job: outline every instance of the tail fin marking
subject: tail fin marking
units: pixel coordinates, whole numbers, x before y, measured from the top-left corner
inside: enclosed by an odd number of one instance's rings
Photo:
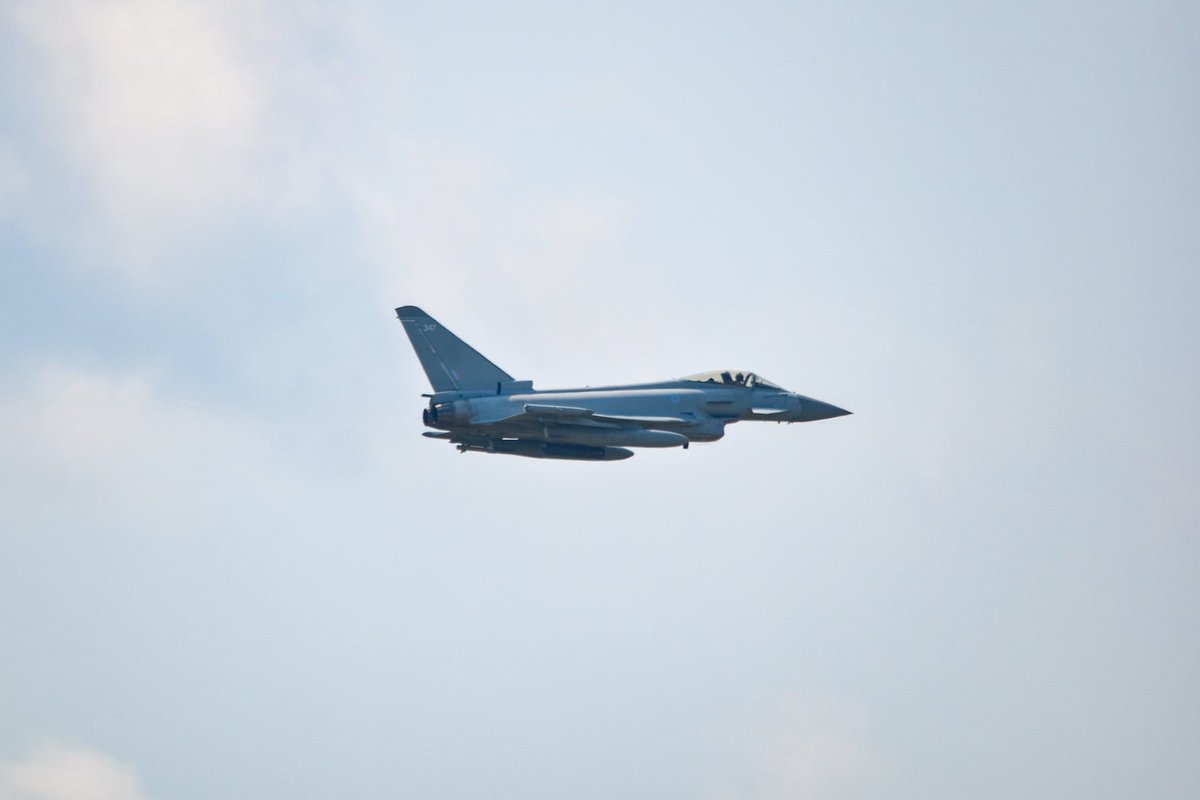
[[[496,390],[498,383],[513,381],[512,377],[487,359],[415,305],[396,308],[396,313],[435,392],[454,391]]]

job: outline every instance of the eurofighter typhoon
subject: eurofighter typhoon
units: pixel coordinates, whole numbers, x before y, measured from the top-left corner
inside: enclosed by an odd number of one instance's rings
[[[716,371],[655,383],[554,390],[534,390],[531,380],[516,380],[415,305],[395,309],[434,391],[423,414],[424,425],[438,430],[423,435],[455,444],[460,452],[474,451],[539,458],[596,461],[622,460],[632,456],[631,447],[686,448],[693,442],[713,442],[723,438],[726,425],[745,420],[808,422],[851,414],[842,408],[786,390],[752,372],[740,370]]]

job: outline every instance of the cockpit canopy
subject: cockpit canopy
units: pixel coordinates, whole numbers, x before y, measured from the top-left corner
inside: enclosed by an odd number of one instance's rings
[[[761,388],[783,390],[779,386],[751,372],[735,370],[726,370],[703,373],[689,376],[681,379],[685,381],[733,386],[744,386],[748,388]]]

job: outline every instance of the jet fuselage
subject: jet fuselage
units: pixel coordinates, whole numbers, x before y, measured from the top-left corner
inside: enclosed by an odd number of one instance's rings
[[[516,381],[415,306],[396,309],[434,390],[423,416],[424,424],[441,432],[424,435],[449,441],[465,452],[470,450],[545,458],[588,460],[620,460],[633,455],[626,447],[688,447],[691,442],[714,442],[723,437],[726,425],[743,420],[806,422],[848,415],[848,411],[780,387],[749,371],[717,371],[664,382],[553,390],[534,390],[531,381]]]

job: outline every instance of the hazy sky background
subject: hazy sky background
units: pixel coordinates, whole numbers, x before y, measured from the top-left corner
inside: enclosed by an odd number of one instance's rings
[[[0,45],[0,798],[6,800],[172,800],[292,798],[1076,799],[1200,797],[1200,313],[1200,8],[1195,3],[397,4],[69,0],[2,4]],[[465,455],[419,437],[424,378],[391,308],[419,304],[515,376],[543,388],[660,379],[731,365],[855,411],[855,416],[801,426],[735,425],[722,443],[598,464]]]

